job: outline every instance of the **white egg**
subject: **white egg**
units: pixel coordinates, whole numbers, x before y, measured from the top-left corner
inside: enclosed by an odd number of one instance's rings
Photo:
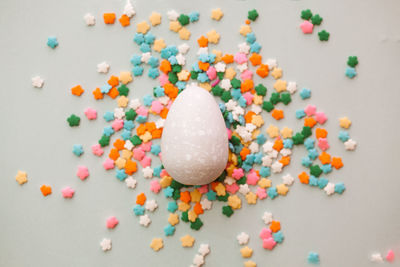
[[[162,162],[166,170],[172,178],[181,183],[188,185],[201,185],[209,183],[216,179],[223,171],[226,166],[228,158],[228,140],[227,131],[223,117],[218,105],[212,95],[204,89],[194,85],[190,85],[180,93],[171,106],[165,122],[161,142]]]

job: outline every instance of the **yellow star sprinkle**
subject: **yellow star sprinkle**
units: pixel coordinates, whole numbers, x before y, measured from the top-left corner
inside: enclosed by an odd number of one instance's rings
[[[351,126],[351,119],[350,121],[348,117],[343,117],[339,119],[340,128],[341,127],[347,129]]]
[[[251,123],[257,126],[257,127],[261,127],[264,123],[264,121],[261,115],[253,115]]]
[[[248,192],[245,196],[246,199],[248,204],[256,204],[257,200],[257,196],[256,194],[252,192]]]
[[[214,62],[216,63],[222,60],[222,52],[219,50],[217,50],[213,49],[212,52],[216,57],[215,56],[215,60]]]
[[[218,196],[224,196],[226,194],[225,187],[222,183],[218,183],[218,184],[215,188],[215,190]]]
[[[196,220],[197,216],[197,214],[193,211],[195,210],[190,210],[188,213],[188,217],[189,221],[194,222]]]
[[[226,167],[227,174],[228,176],[232,176],[233,171],[235,168],[235,166],[231,165],[227,168]]]
[[[206,82],[204,83],[200,83],[199,86],[204,89],[208,91],[209,93],[211,90],[212,89],[210,84]]]
[[[146,34],[150,28],[150,27],[146,21],[143,21],[137,24],[137,32],[139,33]]]
[[[16,174],[15,178],[18,183],[19,184],[21,185],[27,182],[27,173],[23,171],[18,170],[17,175]]]
[[[272,138],[278,137],[279,135],[279,129],[278,127],[271,124],[270,124],[268,128],[266,130],[267,134]]]
[[[263,102],[263,96],[255,94],[253,99],[253,103],[257,105],[261,105]]]
[[[242,248],[241,247],[240,252],[243,258],[250,258],[252,256],[253,250],[247,246],[246,246]]]
[[[285,184],[279,184],[281,185],[277,185],[276,187],[278,194],[282,195],[286,195],[289,189]]]
[[[129,99],[125,96],[120,96],[117,101],[118,106],[120,107],[124,107],[124,108],[128,105]]]
[[[232,207],[232,209],[240,209],[241,207],[241,199],[236,195],[232,195],[228,197],[228,205]]]
[[[271,76],[275,77],[274,78],[274,79],[278,79],[282,77],[282,69],[280,68],[276,68],[278,67],[274,68],[272,72],[271,71]]]
[[[155,50],[157,52],[161,52],[162,49],[166,47],[166,45],[164,39],[156,39],[154,42],[153,46],[153,50]]]
[[[225,74],[225,78],[226,78],[230,80],[232,80],[236,75],[236,71],[231,67],[230,67],[226,69]]]
[[[161,178],[160,183],[161,187],[164,188],[168,187],[172,182],[172,177],[168,176],[163,176],[165,177]]]
[[[179,218],[178,214],[174,213],[170,213],[168,220],[168,224],[169,223],[173,226],[174,226],[179,223]]]
[[[119,81],[124,84],[127,84],[133,80],[131,72],[127,71],[121,71],[119,77]]]
[[[147,142],[151,140],[152,138],[152,136],[150,132],[148,131],[146,131],[145,134],[139,136],[142,141],[146,143]]]
[[[274,88],[277,92],[281,92],[286,91],[287,87],[287,82],[283,80],[280,80],[280,79],[275,82],[273,88],[274,86]]]
[[[195,240],[192,236],[188,235],[186,235],[180,238],[180,240],[183,248],[184,247],[192,247],[195,241]]]
[[[161,14],[156,12],[152,12],[149,18],[150,21],[153,27],[154,26],[161,24]]]
[[[193,202],[200,202],[202,194],[197,190],[199,189],[196,189],[190,192],[191,200]]]
[[[207,36],[207,38],[210,43],[217,44],[219,42],[220,34],[215,31],[216,30],[212,30],[210,31],[206,34]]]
[[[291,128],[285,127],[281,130],[281,136],[286,139],[287,138],[291,138],[293,133],[293,130]]]
[[[126,149],[122,150],[122,152],[121,157],[125,159],[130,159],[132,157],[133,153],[132,151]]]
[[[178,210],[184,212],[190,209],[191,205],[185,202],[180,201],[182,202],[179,202],[178,206]]]
[[[257,264],[253,261],[249,260],[249,261],[244,262],[244,267],[257,267]]]
[[[218,21],[222,18],[224,14],[223,13],[221,9],[219,8],[215,9],[214,8],[211,12],[211,18]]]
[[[239,33],[244,36],[245,36],[249,33],[253,31],[252,30],[250,26],[248,25],[242,25],[240,28]]]
[[[163,249],[163,239],[161,238],[153,238],[151,243],[150,246],[154,251],[159,251],[162,247]]]
[[[258,182],[258,186],[260,186],[262,188],[267,188],[271,187],[271,180],[270,180],[266,178],[261,178]]]
[[[178,22],[180,21],[170,21],[169,28],[171,31],[178,32],[182,27],[182,25]]]
[[[180,81],[184,81],[188,80],[190,73],[190,72],[186,70],[183,70],[177,74],[178,78]]]
[[[126,163],[126,159],[124,159],[120,157],[115,161],[115,165],[116,165],[118,169],[120,169],[124,168],[124,167]]]
[[[189,40],[190,36],[191,36],[191,32],[185,27],[181,28],[178,32],[180,39],[185,40]]]

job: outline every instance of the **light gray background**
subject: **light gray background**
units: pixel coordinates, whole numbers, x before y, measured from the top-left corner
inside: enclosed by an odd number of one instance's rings
[[[105,26],[101,17],[102,12],[115,12],[120,16],[125,0],[100,1],[0,0],[0,72],[1,78],[0,101],[0,139],[2,143],[0,158],[0,266],[189,266],[200,244],[207,241],[213,251],[206,258],[207,266],[241,266],[243,262],[235,236],[243,230],[251,235],[250,247],[254,249],[253,259],[260,266],[308,266],[306,259],[308,251],[319,251],[322,266],[373,266],[368,259],[371,252],[394,248],[398,259],[393,266],[400,266],[400,234],[398,157],[400,50],[400,2],[396,0],[264,1],[136,1],[137,15],[132,19],[133,24],[147,18],[153,10],[163,13],[163,23],[151,32],[165,38],[168,44],[180,44],[178,35],[168,31],[166,11],[173,8],[180,12],[201,11],[200,22],[188,26],[191,32],[192,56],[196,38],[213,27],[222,34],[220,48],[227,52],[236,52],[236,45],[244,40],[237,32],[249,9],[257,8],[261,16],[252,26],[262,47],[263,58],[276,58],[284,71],[284,79],[297,81],[300,86],[312,88],[312,99],[302,102],[297,94],[285,110],[286,118],[278,125],[299,128],[301,123],[294,118],[294,111],[311,102],[330,116],[326,126],[329,131],[330,153],[343,157],[344,168],[327,176],[335,182],[344,181],[348,190],[341,196],[327,197],[323,191],[302,185],[296,180],[287,197],[262,201],[250,207],[246,204],[229,219],[221,214],[221,203],[215,203],[214,208],[203,216],[204,226],[199,232],[191,231],[187,223],[180,223],[174,236],[165,238],[162,229],[167,223],[166,201],[163,195],[153,196],[159,203],[159,210],[150,216],[153,221],[149,228],[142,228],[131,211],[136,195],[143,190],[148,193],[149,183],[137,174],[138,188],[132,191],[114,177],[114,172],[104,172],[101,161],[90,153],[90,147],[100,136],[105,123],[102,117],[104,111],[113,109],[117,103],[108,99],[95,102],[90,91],[105,82],[106,76],[96,73],[96,64],[105,60],[111,64],[110,74],[130,69],[129,58],[139,49],[132,42],[135,27]],[[285,241],[272,251],[263,250],[258,234],[263,224],[260,217],[265,210],[271,211],[282,224]],[[353,120],[349,133],[360,144],[355,152],[346,152],[337,138],[339,128],[337,119],[345,114]],[[303,35],[300,30],[300,10],[310,8],[325,19],[312,35]],[[144,77],[131,85],[130,97],[147,94],[156,83]],[[357,55],[360,63],[357,67],[358,76],[352,80],[344,77],[348,55]],[[305,149],[295,148],[293,163],[283,172],[297,175],[303,168],[299,165]],[[155,254],[148,246],[153,236],[163,236],[166,246]],[[178,238],[188,233],[197,238],[193,249],[183,249]],[[75,174],[78,163],[89,166],[90,177],[82,183]],[[89,122],[82,114],[88,105],[99,110],[99,120]],[[82,119],[80,128],[69,128],[65,120],[72,113],[78,113]],[[220,22],[210,21],[210,9],[220,6],[226,14]],[[27,171],[30,181],[21,187],[14,178],[18,169]],[[73,200],[62,199],[60,190],[67,185],[77,189]],[[98,243],[105,237],[112,238],[113,250],[103,254]],[[86,12],[92,12],[97,18],[96,26],[87,28],[82,19]],[[115,230],[105,228],[105,219],[113,214],[121,221]],[[40,74],[46,81],[43,89],[32,88],[30,78]],[[86,152],[80,159],[70,152],[74,143],[83,143]],[[46,46],[47,36],[57,35],[60,45],[55,51]],[[80,98],[70,95],[70,87],[80,83],[86,91]],[[38,188],[43,184],[51,185],[54,193],[45,199]],[[332,33],[329,42],[319,42],[317,32],[324,29]],[[272,89],[271,78],[265,83]],[[271,177],[277,184],[280,176]]]

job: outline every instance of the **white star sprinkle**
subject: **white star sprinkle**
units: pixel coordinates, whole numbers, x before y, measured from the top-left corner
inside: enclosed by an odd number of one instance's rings
[[[273,217],[272,213],[266,211],[266,213],[265,211],[262,217],[262,219],[266,225],[270,224],[272,222],[273,218]]]
[[[249,146],[248,148],[250,149],[251,153],[258,153],[259,151],[259,147],[258,143],[254,142],[252,142]]]
[[[277,67],[277,60],[275,59],[267,59],[265,63],[267,66],[268,64],[269,70],[273,70],[272,69]]]
[[[382,253],[373,253],[372,255],[371,253],[370,260],[373,262],[379,263],[383,263],[383,258],[381,254]]]
[[[151,220],[147,214],[140,216],[139,221],[140,225],[147,227],[151,222]]]
[[[97,72],[106,74],[107,72],[108,74],[109,68],[110,66],[105,62],[106,61],[102,62],[98,64],[97,65]]]
[[[179,53],[184,54],[186,54],[188,51],[190,47],[187,43],[184,43],[180,45],[179,44],[178,49]]]
[[[175,10],[171,10],[167,12],[167,16],[170,21],[176,21],[178,19],[179,15]]]
[[[239,193],[244,194],[242,195],[246,195],[249,191],[250,193],[250,190],[248,186],[248,184],[241,184],[243,185],[239,185]]]
[[[324,190],[325,191],[327,195],[332,195],[335,191],[335,184],[329,182],[325,187]]]
[[[222,62],[219,62],[215,65],[214,66],[217,72],[225,72],[226,68],[226,64]]]
[[[274,143],[270,141],[268,141],[264,143],[263,148],[264,153],[267,153],[273,151],[273,147]]]
[[[140,100],[136,98],[137,99],[132,99],[129,104],[129,107],[135,110],[141,106]]]
[[[109,239],[104,238],[101,242],[100,245],[103,251],[106,251],[111,250],[112,246],[111,240]]]
[[[156,201],[154,200],[147,200],[146,203],[145,208],[150,211],[153,212],[156,208],[157,210],[158,205]]]
[[[288,82],[288,84],[286,90],[292,94],[296,92],[297,90],[297,86],[296,82]]]
[[[162,118],[159,119],[155,122],[156,126],[157,129],[162,128],[164,125],[165,119],[160,119]]]
[[[124,109],[122,108],[115,108],[114,111],[114,117],[118,119],[122,119],[125,115]]]
[[[130,1],[131,0],[127,0],[127,2],[124,8],[123,14],[128,15],[126,16],[131,17],[135,15],[136,13]]]
[[[153,169],[150,167],[148,166],[142,169],[142,170],[144,178],[152,178],[153,176]]]
[[[280,173],[282,170],[283,164],[281,162],[277,161],[276,161],[271,165],[271,169],[273,173]]]
[[[207,199],[208,198],[203,198],[200,202],[201,205],[204,210],[207,210],[211,209],[212,205],[212,202]]]
[[[240,64],[236,66],[237,69],[241,72],[242,72],[248,69],[248,67],[247,63],[242,63],[244,64]]]
[[[149,52],[145,52],[147,53],[142,53],[141,60],[141,61],[147,64],[150,58],[151,58],[151,53]]]
[[[201,244],[199,248],[198,253],[199,253],[203,256],[207,256],[205,255],[209,254],[210,250],[210,248],[209,244]]]
[[[283,181],[284,184],[287,185],[292,185],[294,182],[294,178],[289,174],[287,174],[282,177]]]
[[[92,14],[88,13],[84,15],[84,18],[85,22],[88,26],[92,26],[95,25],[95,18]]]
[[[282,156],[286,156],[291,155],[291,150],[286,148],[284,148],[279,152]]]
[[[269,156],[267,155],[263,157],[262,160],[262,165],[265,167],[270,167],[272,164],[272,158]]]
[[[350,139],[345,142],[344,143],[345,149],[349,151],[351,151],[355,150],[355,149],[357,145],[356,141],[352,140],[354,139]]]
[[[40,76],[36,76],[32,78],[32,85],[37,88],[42,88],[44,83],[44,81]]]
[[[202,255],[196,254],[193,260],[193,262],[194,266],[198,267],[204,264],[204,257]]]
[[[129,188],[134,189],[136,187],[137,181],[131,176],[129,176],[129,177],[125,179],[126,186]]]
[[[248,54],[250,50],[250,46],[246,43],[245,42],[238,45],[239,51],[239,52],[243,53]]]
[[[124,148],[126,148],[126,149],[131,151],[133,148],[134,147],[131,141],[130,140],[126,140],[125,143]]]
[[[249,235],[247,233],[243,232],[241,232],[236,238],[240,245],[244,245],[248,243],[249,239]]]
[[[182,66],[185,65],[186,61],[186,58],[180,53],[175,57],[176,59],[178,64]]]

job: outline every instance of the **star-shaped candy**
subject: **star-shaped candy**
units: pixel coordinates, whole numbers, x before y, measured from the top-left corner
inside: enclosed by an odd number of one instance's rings
[[[194,267],[195,266],[202,266],[204,263],[204,256],[199,254],[196,254],[193,260]]]
[[[51,194],[52,193],[52,189],[51,186],[43,185],[40,187],[41,193],[42,191],[43,196],[47,196]]]
[[[198,253],[203,256],[205,256],[210,253],[210,248],[209,244],[201,244],[199,248]]]
[[[207,36],[207,38],[210,43],[217,44],[219,42],[220,34],[215,31],[216,30],[212,30],[210,31],[206,34]]]
[[[212,202],[210,201],[206,198],[205,198],[201,200],[200,203],[203,209],[203,210],[207,210],[211,209],[212,206]]]
[[[154,41],[153,48],[154,50],[158,52],[161,52],[162,49],[166,47],[166,45],[164,39],[157,39]]]
[[[215,9],[214,8],[211,12],[211,18],[218,21],[222,18],[224,14],[223,13],[221,9],[219,8]]]
[[[262,217],[262,219],[266,225],[270,224],[272,222],[273,218],[273,217],[272,213],[266,211],[266,213],[265,211]]]
[[[250,191],[250,192],[245,195],[246,201],[247,199],[248,204],[256,204],[257,202],[257,195],[254,193]]]
[[[248,243],[249,239],[249,235],[246,233],[245,232],[241,232],[238,236],[237,234],[237,237],[236,237],[240,245],[244,245]]]
[[[73,147],[73,151],[72,149],[73,154],[74,154],[79,157],[80,156],[83,154],[84,150],[83,151],[83,146],[80,144],[74,144]]]
[[[340,127],[347,129],[350,127],[352,122],[351,121],[348,117],[343,117],[339,119],[339,123]]]
[[[36,88],[42,88],[44,83],[44,81],[40,76],[36,76],[31,79],[32,81],[32,86]]]
[[[278,127],[271,124],[270,124],[268,128],[266,130],[267,134],[271,137],[269,138],[274,138],[279,136],[279,129]]]
[[[355,149],[357,145],[356,141],[352,140],[354,139],[350,139],[345,142],[344,143],[345,149],[350,151],[355,150]]]
[[[55,48],[58,46],[58,42],[56,37],[52,36],[50,36],[49,38],[48,36],[47,45],[50,47],[54,49]]]
[[[163,249],[163,239],[161,238],[153,238],[151,243],[150,246],[154,251],[159,251],[162,247]]]
[[[301,23],[300,27],[304,34],[311,34],[313,31],[313,26],[314,26],[311,22],[307,21],[305,21]]]
[[[249,260],[245,262],[244,263],[244,267],[257,267],[257,266],[256,262]]]
[[[354,78],[357,74],[356,70],[354,69],[356,68],[348,67],[347,66],[345,73],[345,75],[349,78]]]
[[[243,258],[250,258],[252,256],[253,250],[247,246],[246,246],[242,248],[241,247],[240,251]]]
[[[287,138],[291,138],[293,133],[293,130],[291,128],[285,127],[281,130],[281,136],[286,139]]]
[[[170,10],[167,12],[167,16],[170,21],[176,21],[178,19],[179,15],[175,10]]]
[[[150,167],[148,166],[142,169],[142,170],[144,178],[152,178],[153,176],[153,169]]]
[[[373,253],[372,255],[371,253],[370,260],[373,262],[379,263],[383,263],[383,258],[381,254],[382,253]]]
[[[134,188],[136,187],[137,181],[131,176],[129,176],[129,177],[125,179],[126,186],[129,188],[135,189]]]
[[[94,109],[89,107],[85,109],[84,112],[84,113],[89,120],[93,120],[97,118],[97,111]]]
[[[277,192],[278,194],[282,195],[286,195],[289,190],[289,189],[285,184],[281,184],[276,186]]]
[[[89,175],[89,172],[87,167],[85,166],[78,166],[78,169],[76,174],[81,180],[85,180]]]
[[[312,16],[312,13],[310,9],[305,9],[307,10],[302,10],[301,13],[301,18],[305,20],[309,20]]]
[[[136,13],[130,1],[131,0],[127,0],[127,2],[125,6],[124,5],[124,9],[123,14],[128,15],[126,16],[131,17],[135,15]]]
[[[353,68],[357,65],[358,65],[358,60],[357,56],[349,56],[348,59],[347,63],[348,65],[349,66]]]
[[[75,192],[76,191],[72,189],[72,188],[68,186],[64,188],[63,188],[61,192],[62,192],[62,196],[65,198],[72,198]]]
[[[119,80],[122,84],[126,85],[127,84],[133,80],[131,72],[127,71],[121,71],[119,76]],[[120,88],[117,89],[120,91]],[[127,93],[124,95],[127,96]],[[128,88],[124,87],[126,88],[125,90]],[[121,91],[120,94],[121,96]],[[129,89],[128,90],[129,92]]]
[[[320,124],[324,124],[326,122],[327,118],[327,117],[324,112],[316,112],[315,115],[315,120]]]
[[[386,255],[386,257],[385,257],[388,262],[393,262],[394,260],[394,256],[395,258],[394,252],[393,250],[389,250]]]
[[[21,185],[26,183],[28,181],[27,178],[27,173],[23,171],[18,170],[20,171],[17,172],[17,176],[16,174],[15,178],[18,183],[19,184]]]
[[[325,191],[327,195],[332,195],[335,191],[335,184],[329,182],[325,187],[324,190]]]
[[[111,250],[112,246],[111,240],[109,239],[104,238],[100,243],[100,245],[103,251],[106,251]]]
[[[284,184],[287,185],[292,185],[294,182],[294,178],[289,174],[287,174],[282,177],[283,181]]]
[[[71,114],[70,117],[67,118],[67,122],[68,122],[70,127],[79,126],[80,122],[80,117],[76,116],[75,114]]]
[[[286,90],[292,94],[296,92],[297,90],[297,83],[295,82],[288,82],[288,84]]]
[[[95,25],[95,18],[92,14],[88,13],[84,15],[84,18],[85,22],[88,26],[92,26]]]
[[[113,229],[117,226],[119,222],[118,219],[114,216],[112,216],[108,218],[106,222],[106,227],[109,229]]]
[[[319,258],[319,254],[315,252],[309,252],[307,259],[309,263],[314,264],[319,264],[320,260]]]
[[[143,226],[147,227],[151,222],[151,220],[147,214],[140,216],[139,221],[139,223]]]
[[[156,12],[152,12],[149,18],[150,23],[151,21],[152,26],[155,26],[160,24],[161,22],[161,14]]]
[[[102,62],[98,64],[97,65],[97,72],[102,73],[108,73],[110,67],[109,64],[108,65],[105,61],[103,62]]]
[[[283,165],[281,162],[277,161],[276,161],[271,165],[271,169],[273,173],[280,173],[282,171]]]
[[[276,243],[272,237],[265,239],[263,239],[263,248],[266,249],[271,250],[275,247]]]
[[[195,241],[195,240],[192,236],[188,235],[186,235],[180,238],[180,239],[182,247],[192,247]]]
[[[271,75],[275,78],[273,79],[278,79],[282,77],[282,69],[280,68],[275,67],[271,73]]]
[[[318,31],[319,40],[322,41],[328,41],[329,39],[330,33],[324,30],[323,30],[319,32]]]
[[[153,212],[156,208],[157,210],[158,205],[156,201],[154,200],[147,200],[146,203],[145,208],[150,211]]]

